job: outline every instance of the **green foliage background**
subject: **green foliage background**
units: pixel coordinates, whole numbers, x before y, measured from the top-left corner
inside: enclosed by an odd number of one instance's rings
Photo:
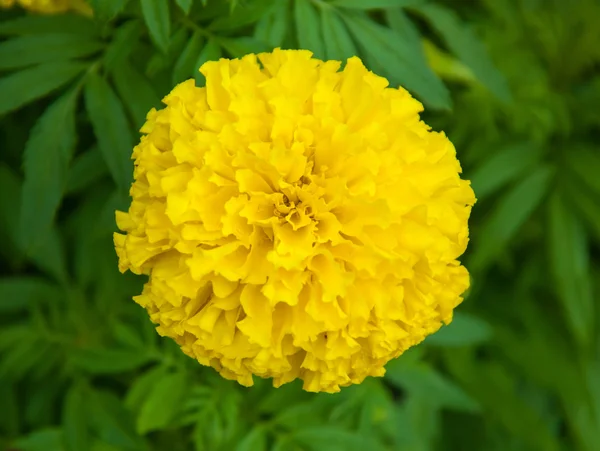
[[[36,16],[14,9],[0,13],[0,448],[27,451],[205,450],[210,451],[380,450],[593,451],[600,449],[600,341],[599,337],[600,243],[600,2],[594,0],[272,0],[91,0],[95,19],[72,15]],[[388,374],[333,395],[305,393],[296,382],[277,390],[261,379],[248,390],[183,355],[173,343],[156,335],[145,312],[130,299],[141,290],[142,278],[118,274],[111,237],[115,208],[125,209],[133,165],[129,157],[145,115],[177,83],[193,76],[202,84],[197,68],[205,61],[275,48],[308,48],[321,58],[342,59],[358,53],[372,70],[407,88],[426,104],[425,120],[450,136],[479,199],[471,220],[472,242],[463,260],[472,273],[472,288],[453,323],[387,366]]]

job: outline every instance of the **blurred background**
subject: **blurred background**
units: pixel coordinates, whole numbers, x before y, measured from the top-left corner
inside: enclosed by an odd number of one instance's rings
[[[600,451],[600,352],[598,296],[600,285],[600,2],[596,0],[133,0],[91,0],[74,11],[49,15],[28,12],[17,5],[0,11],[0,449],[27,451],[244,451],[356,451],[372,450],[425,451]],[[226,380],[182,354],[174,343],[157,335],[145,311],[130,299],[142,290],[143,277],[119,274],[112,242],[115,209],[127,209],[131,167],[129,156],[147,111],[179,82],[192,77],[203,83],[197,67],[208,60],[277,48],[310,48],[317,57],[342,60],[357,53],[371,70],[410,90],[425,106],[424,121],[449,135],[479,200],[472,213],[470,248],[462,259],[472,275],[472,287],[451,324],[388,365],[385,378],[372,378],[333,395],[305,393],[297,382],[276,390],[261,379],[250,389]]]

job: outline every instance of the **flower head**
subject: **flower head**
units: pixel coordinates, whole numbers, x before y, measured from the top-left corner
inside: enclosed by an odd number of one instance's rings
[[[351,58],[340,72],[340,62],[315,60],[307,50],[277,50],[269,53],[207,63],[200,69],[206,78],[206,88],[196,87],[192,80],[181,83],[163,100],[167,108],[149,112],[140,144],[134,149],[135,181],[131,189],[132,203],[128,213],[117,212],[118,227],[126,234],[114,234],[121,269],[149,275],[149,281],[136,301],[147,309],[160,334],[174,339],[188,355],[249,387],[253,375],[272,377],[275,387],[301,377],[305,390],[333,392],[370,376],[382,376],[385,364],[451,320],[453,311],[470,282],[467,271],[457,260],[467,247],[468,233],[467,223],[474,197],[469,182],[461,180],[454,147],[444,134],[434,132],[418,118],[422,107],[405,89],[390,89],[386,80],[368,71],[357,57]]]
[[[85,0],[0,0],[0,7],[7,8],[11,7],[17,4],[23,8],[32,12],[46,14],[62,13],[70,10],[74,10],[87,15],[91,14],[91,9]]]

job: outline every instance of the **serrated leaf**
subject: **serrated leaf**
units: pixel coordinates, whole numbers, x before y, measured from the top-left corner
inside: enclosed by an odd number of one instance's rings
[[[35,100],[48,94],[62,86],[71,80],[87,68],[86,64],[74,62],[52,62],[29,68],[13,73],[0,79],[0,115],[19,108]]]
[[[316,58],[324,59],[325,53],[325,49],[319,16],[315,8],[310,0],[294,0],[294,13],[298,43],[300,48],[304,49],[311,50]]]
[[[176,0],[177,5],[178,5],[185,14],[188,15],[190,11],[193,1],[194,0]]]
[[[270,11],[274,6],[275,2],[262,0],[256,0],[252,2],[245,2],[236,9],[232,3],[229,14],[223,13],[217,14],[216,18],[209,26],[209,30],[217,32],[218,35],[225,31],[240,29],[245,26],[255,23]]]
[[[99,441],[94,441],[94,442],[91,448],[91,451],[122,451],[122,449],[112,445]]]
[[[44,63],[68,60],[74,58],[81,58],[98,52],[103,46],[99,41],[94,40],[74,34],[62,33],[54,33],[50,34],[42,34],[30,35],[14,38],[0,43],[0,70],[7,69],[14,69]]]
[[[89,397],[90,415],[90,420],[99,437],[106,443],[115,447],[120,450],[143,451],[149,450],[142,440],[136,433],[134,426],[134,420],[131,413],[124,407],[120,399],[108,391],[92,390]]]
[[[72,364],[81,369],[91,374],[115,374],[130,371],[138,368],[151,361],[152,357],[147,353],[142,352],[138,349],[121,349],[99,348],[87,348],[74,350],[70,356]]]
[[[479,410],[478,404],[459,387],[443,376],[434,369],[423,363],[409,364],[404,364],[401,358],[390,362],[386,368],[386,379],[394,384],[407,391],[409,397],[418,397],[429,404],[472,413]]]
[[[123,107],[119,99],[105,80],[95,73],[89,75],[85,88],[85,100],[88,113],[91,120],[100,150],[112,176],[118,186],[124,189],[128,189],[132,179],[133,165],[131,160],[132,148],[132,138]]]
[[[11,276],[13,277],[0,278],[0,312],[8,312],[26,309],[35,301],[47,299],[57,288],[42,278],[29,276]]]
[[[436,346],[445,347],[452,347],[471,346],[480,344],[490,339],[492,335],[492,331],[490,325],[481,319],[469,314],[460,312],[456,312],[451,323],[443,327],[437,332],[426,339],[426,343]]]
[[[136,47],[136,44],[140,37],[142,30],[141,22],[137,20],[131,20],[122,25],[115,31],[114,36],[104,55],[104,66],[107,72],[111,72],[119,68],[122,63],[126,60]]]
[[[548,191],[553,171],[548,166],[541,166],[532,172],[504,195],[492,213],[484,223],[480,233],[480,238],[473,255],[471,265],[475,268],[481,269],[491,262],[504,250],[518,230],[540,204]]]
[[[145,434],[151,431],[163,428],[168,425],[180,410],[183,396],[185,394],[186,378],[185,374],[181,373],[173,373],[164,376],[154,384],[141,408],[137,421],[137,429],[140,434]]]
[[[560,448],[555,436],[551,433],[538,412],[520,396],[515,396],[519,391],[518,381],[515,377],[515,373],[502,361],[483,362],[479,359],[463,354],[453,355],[445,360],[447,365],[455,377],[482,406],[490,420],[496,421],[502,425],[510,436],[524,440],[524,449],[538,449],[546,451],[558,451]]]
[[[2,241],[2,246],[0,246],[0,255],[3,254],[9,264],[13,262],[18,261],[21,257],[19,238],[19,215],[21,195],[21,181],[15,173],[4,164],[0,163],[0,238]]]
[[[108,170],[101,153],[96,146],[76,156],[71,164],[68,172],[66,188],[65,194],[73,194],[79,192],[96,183],[108,174]]]
[[[429,40],[423,39],[423,48],[429,65],[436,74],[444,80],[454,81],[470,85],[477,81],[471,70],[467,67],[455,57],[442,50]]]
[[[516,179],[538,162],[541,155],[540,149],[534,146],[530,143],[517,143],[509,145],[487,157],[484,161],[482,165],[477,168],[470,177],[472,186],[479,201],[492,194],[509,182]]]
[[[67,451],[89,451],[90,437],[87,421],[88,416],[87,405],[87,393],[83,385],[79,384],[75,384],[69,390],[66,395],[62,415],[62,421],[64,433],[64,440]]]
[[[363,48],[363,55],[372,70],[381,71],[380,75],[386,76],[392,85],[399,83],[429,106],[433,108],[449,109],[451,105],[451,100],[447,89],[426,64],[421,56],[422,50],[416,44],[403,38],[391,29],[384,27],[356,12],[344,12],[343,17],[345,23],[358,42]]]
[[[550,262],[558,294],[565,310],[570,328],[582,346],[589,344],[592,331],[594,314],[588,250],[589,246],[585,231],[579,220],[567,206],[557,193],[550,199],[549,208],[550,232],[549,236]]]
[[[598,154],[597,149],[583,147],[579,147],[570,152],[566,160],[569,167],[575,174],[599,195],[600,195],[600,177],[598,176],[600,173],[600,157]]]
[[[203,64],[209,61],[215,61],[222,57],[222,51],[221,47],[219,43],[216,39],[209,39],[204,47],[201,52],[196,62],[196,67],[201,68]],[[196,83],[201,86],[204,85],[205,81],[204,76],[198,71],[195,75]]]
[[[321,22],[325,44],[326,56],[327,59],[339,60],[344,61],[358,53],[355,45],[345,25],[336,13],[327,9],[322,11],[321,16]]]
[[[236,446],[235,451],[267,451],[267,435],[265,429],[259,426],[257,427],[253,427],[250,431]]]
[[[63,432],[59,429],[50,428],[48,429],[43,429],[33,432],[27,436],[12,443],[12,446],[20,451],[66,451],[63,445]]]
[[[289,23],[289,0],[281,0],[275,4],[270,14],[264,15],[258,22],[255,27],[255,32],[254,37],[274,48],[282,46],[284,40],[286,35]]]
[[[94,24],[88,19],[80,15],[71,14],[73,15],[32,15],[22,16],[12,20],[0,22],[0,35],[29,35],[53,33],[69,33],[79,35],[83,37],[93,36],[97,34]]]
[[[456,13],[449,9],[437,4],[428,3],[415,7],[415,10],[422,14],[442,36],[450,49],[454,53],[472,70],[477,79],[493,93],[498,99],[509,102],[512,98],[508,84],[502,73],[496,68],[485,47],[468,25],[460,21]]]
[[[95,14],[94,13],[94,17],[102,21],[107,21],[111,20],[126,7],[129,0],[89,0]]]
[[[376,436],[364,436],[333,426],[321,426],[297,430],[292,433],[292,437],[293,441],[303,445],[310,450],[319,451],[327,450],[330,451],[362,451],[366,450],[375,451],[381,451],[386,449],[376,440]]]
[[[173,84],[177,84],[195,76],[199,68],[196,64],[198,62],[198,58],[201,53],[204,40],[203,35],[196,31],[189,40],[184,50],[179,57],[174,67],[172,79]]]
[[[147,398],[150,392],[157,382],[163,378],[167,371],[165,366],[160,365],[152,368],[138,376],[130,386],[125,399],[125,406],[134,411],[139,411]]]
[[[397,8],[416,5],[421,3],[425,0],[334,0],[331,4],[336,7],[352,9],[360,9],[364,10],[388,8]]]
[[[319,426],[322,420],[317,416],[315,414],[315,409],[314,405],[308,402],[303,402],[281,410],[275,417],[274,422],[279,425],[292,431],[296,429],[296,424],[302,424],[304,427]]]
[[[235,39],[225,38],[220,38],[219,41],[222,47],[232,56],[238,58],[251,53],[260,53],[268,50],[268,46],[264,43],[251,37],[240,37]]]
[[[130,62],[125,61],[120,64],[118,70],[113,71],[113,80],[118,93],[128,111],[137,129],[141,127],[146,121],[146,117],[151,108],[160,106],[160,99],[154,90],[152,85],[143,74],[139,73]]]
[[[26,145],[24,153],[24,166],[25,178],[22,190],[20,218],[20,230],[21,244],[28,255],[45,239],[61,201],[66,185],[67,171],[76,141],[75,128],[75,111],[77,96],[77,91],[70,91],[53,103],[41,116],[35,126]]]
[[[579,183],[572,181],[567,186],[567,191],[575,207],[586,222],[594,235],[596,241],[600,242],[600,199]]]
[[[164,52],[166,52],[168,48],[170,39],[170,14],[168,0],[140,0],[142,9],[143,16],[151,36],[156,45]]]
[[[61,236],[56,226],[52,226],[48,231],[46,235],[39,245],[32,249],[29,258],[36,266],[50,275],[63,284],[67,283],[68,277],[68,273],[66,265],[65,248],[63,245]]]

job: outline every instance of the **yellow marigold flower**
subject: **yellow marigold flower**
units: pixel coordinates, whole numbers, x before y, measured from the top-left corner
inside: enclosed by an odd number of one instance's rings
[[[405,90],[388,88],[388,81],[368,71],[357,57],[350,58],[342,71],[339,62],[314,60],[308,50],[276,50],[272,53],[206,63],[200,70],[206,78],[206,88],[198,88],[191,79],[176,86],[164,100],[166,108],[149,112],[140,144],[134,149],[135,181],[130,192],[133,200],[128,213],[117,212],[118,227],[127,234],[114,234],[120,269],[150,276],[137,302],[146,308],[159,333],[174,339],[186,354],[246,386],[253,385],[252,375],[272,378],[275,386],[302,378],[305,390],[333,392],[371,376],[384,375],[384,364],[452,320],[452,313],[470,283],[467,271],[456,259],[464,252],[468,239],[468,219],[475,197],[468,181],[460,180],[461,169],[453,146],[444,134],[431,131],[418,117],[423,106]]]
[[[83,0],[0,0],[0,7],[7,8],[11,7],[17,4],[23,8],[32,12],[46,14],[62,13],[71,10],[77,11],[83,14],[90,15],[92,11],[89,5]]]

